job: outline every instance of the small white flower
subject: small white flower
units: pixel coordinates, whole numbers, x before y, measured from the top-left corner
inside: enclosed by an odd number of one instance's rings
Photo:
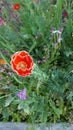
[[[54,31],[53,29],[52,33],[55,34],[56,33],[61,34],[62,32],[58,30],[56,30]]]
[[[58,38],[58,42],[59,44],[62,40],[62,38]]]

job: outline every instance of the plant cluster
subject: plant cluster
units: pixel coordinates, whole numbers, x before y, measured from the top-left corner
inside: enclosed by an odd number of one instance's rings
[[[0,3],[0,15],[1,13],[0,20],[0,120],[7,121],[17,121],[38,122],[42,123],[51,122],[68,122],[73,123],[73,12],[72,8],[73,2],[70,0],[33,0],[24,0],[26,1],[20,0],[21,1],[15,0],[16,1],[8,0],[2,0]],[[34,64],[33,72],[30,68],[30,77],[23,73],[24,77],[23,76],[19,76],[19,73],[17,73],[12,70],[11,63],[13,64],[15,70],[16,68],[17,62],[15,57],[13,57],[13,61],[11,62],[11,58],[14,53],[17,55],[18,51],[25,51],[29,53],[28,56],[26,56],[26,63],[29,62],[29,54],[30,54],[33,60]],[[21,69],[26,69],[23,63],[18,66],[23,68]],[[13,63],[15,59],[16,63]]]

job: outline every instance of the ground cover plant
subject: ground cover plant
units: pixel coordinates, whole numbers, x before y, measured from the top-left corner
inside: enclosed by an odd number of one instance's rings
[[[0,3],[0,121],[16,121],[20,122],[20,121],[45,123],[48,122],[68,122],[73,123],[73,2],[70,0],[24,0],[26,1],[20,0],[1,0]]]

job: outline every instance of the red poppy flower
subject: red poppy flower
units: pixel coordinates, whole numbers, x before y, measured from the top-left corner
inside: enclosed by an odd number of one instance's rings
[[[14,4],[13,7],[14,10],[19,10],[20,8],[20,4],[18,3],[16,4]]]
[[[64,17],[68,17],[68,12],[66,11],[64,11],[63,14]]]
[[[16,52],[16,53],[12,55],[11,60],[11,65],[13,70],[20,76],[25,76],[23,77],[28,76],[32,73],[34,62],[33,64],[33,60],[32,57],[27,53],[29,52],[23,51],[18,51],[20,52]]]

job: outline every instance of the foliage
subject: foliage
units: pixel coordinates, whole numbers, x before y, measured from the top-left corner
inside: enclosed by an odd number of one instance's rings
[[[14,11],[12,8],[12,4],[16,2],[19,2],[18,0],[12,1],[3,0],[5,8],[2,8],[2,16],[5,20],[6,21],[6,25],[0,26],[0,58],[2,58],[7,61],[7,65],[0,65],[0,71],[1,69],[0,76],[0,120],[7,121],[16,121],[21,122],[19,121],[36,122],[44,123],[49,122],[63,122],[67,121],[68,123],[69,119],[72,122],[71,114],[69,113],[73,112],[73,33],[73,22],[72,15],[73,17],[72,5],[71,1],[59,0],[57,0],[56,4],[52,3],[55,1],[50,0],[50,2],[47,0],[41,0],[38,2],[27,0],[24,1],[20,0],[20,9],[18,11]],[[28,77],[22,78],[24,77],[19,77],[16,73],[12,71],[10,63],[10,59],[12,54],[20,50],[24,50],[28,51],[33,58],[34,62],[34,69],[32,74]],[[17,94],[20,91],[25,88],[27,89],[27,99],[25,100],[20,100]],[[68,13],[68,17],[62,15],[65,9]]]

